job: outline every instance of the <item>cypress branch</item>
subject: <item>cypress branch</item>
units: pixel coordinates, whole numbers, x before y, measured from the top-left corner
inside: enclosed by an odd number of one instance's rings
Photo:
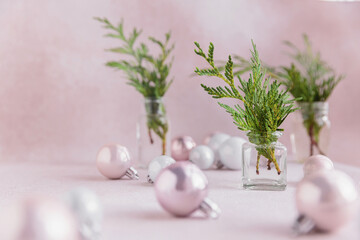
[[[225,66],[225,73],[223,76],[219,69],[213,63],[214,46],[211,42],[209,45],[208,55],[205,55],[199,44],[195,42],[195,53],[206,60],[212,68],[208,69],[200,69],[196,68],[195,73],[201,76],[215,76],[223,80],[228,86],[209,87],[203,84],[200,84],[206,92],[214,98],[232,98],[240,100],[244,103],[244,108],[237,104],[233,107],[219,102],[219,105],[232,116],[234,123],[240,130],[252,133],[248,140],[258,146],[268,146],[264,148],[257,147],[258,155],[262,155],[274,164],[279,174],[281,173],[274,154],[275,149],[269,144],[277,140],[274,136],[275,131],[283,131],[280,126],[289,114],[295,111],[294,103],[295,99],[290,99],[287,91],[280,91],[280,84],[276,80],[271,82],[270,78],[265,78],[265,71],[261,64],[256,45],[252,42],[253,49],[251,52],[251,73],[248,81],[244,81],[242,78],[238,77],[239,85],[236,86],[234,80],[233,63],[230,55]]]
[[[111,32],[105,35],[107,37],[115,38],[120,40],[122,44],[120,47],[111,48],[107,50],[119,54],[126,55],[130,60],[109,61],[106,65],[124,72],[128,80],[127,84],[134,87],[136,90],[146,98],[158,99],[164,96],[174,79],[168,80],[169,73],[174,59],[168,60],[175,46],[174,44],[170,45],[171,32],[165,33],[165,41],[161,41],[153,37],[148,37],[148,40],[160,48],[161,52],[157,57],[150,54],[147,45],[143,43],[136,44],[138,39],[142,32],[142,31],[135,28],[130,33],[128,36],[124,34],[124,25],[122,20],[116,27],[107,18],[96,18],[94,19],[102,23],[105,29],[107,29]],[[161,116],[159,116],[151,112],[148,112],[147,121],[150,142],[153,143],[151,130],[161,138],[163,147],[162,154],[165,154],[166,146],[166,135],[168,131],[168,122]],[[161,106],[165,112],[164,106]]]
[[[292,50],[288,55],[290,56],[292,61],[289,66],[272,67],[268,65],[264,65],[268,75],[280,81],[287,89],[295,99],[299,103],[303,102],[311,104],[315,102],[326,102],[335,88],[344,77],[343,75],[337,75],[333,69],[322,59],[319,52],[314,52],[310,41],[307,35],[303,34],[304,49],[302,50],[289,41],[284,41],[285,45]],[[303,122],[306,128],[311,142],[310,150],[311,154],[314,152],[314,147],[318,149],[320,153],[325,154],[319,147],[318,137],[323,126],[319,126],[314,117],[313,111],[306,114],[313,117]],[[237,62],[233,64],[236,70],[235,75],[239,75],[249,71],[253,60],[248,60],[240,56],[234,56]],[[226,67],[226,65],[222,67],[217,68],[223,71]]]

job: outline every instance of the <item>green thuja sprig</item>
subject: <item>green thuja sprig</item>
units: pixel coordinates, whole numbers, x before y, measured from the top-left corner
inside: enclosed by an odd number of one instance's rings
[[[155,101],[150,103],[150,106],[146,106],[147,114],[147,123],[151,145],[154,141],[152,135],[152,131],[162,139],[162,154],[166,154],[166,135],[168,131],[168,124],[165,117],[157,113],[165,114],[165,109],[164,105],[156,100],[164,96],[174,79],[168,80],[169,73],[174,59],[168,60],[168,59],[174,48],[174,44],[170,44],[171,32],[165,34],[165,41],[163,42],[153,37],[148,37],[148,40],[160,48],[160,53],[157,57],[150,54],[148,46],[144,43],[136,44],[137,39],[141,35],[142,31],[135,28],[127,37],[124,33],[124,26],[122,20],[117,26],[113,25],[107,18],[94,18],[98,21],[104,24],[104,28],[110,31],[105,36],[120,40],[122,44],[120,47],[112,48],[108,49],[108,51],[121,54],[128,58],[125,60],[111,61],[106,63],[107,66],[120,70],[124,72],[128,80],[127,84],[132,86],[146,98],[152,99]]]
[[[248,81],[244,81],[239,75],[237,86],[235,83],[233,71],[233,62],[230,55],[224,69],[224,74],[222,74],[219,68],[215,66],[213,58],[214,49],[214,45],[210,43],[207,56],[204,52],[199,43],[195,42],[196,47],[195,53],[205,59],[209,64],[211,68],[203,69],[196,68],[195,73],[201,76],[214,76],[223,80],[228,86],[209,87],[203,84],[200,84],[206,92],[214,98],[231,98],[239,100],[244,103],[242,108],[238,103],[232,107],[221,102],[217,103],[227,111],[233,117],[234,123],[241,131],[249,131],[249,141],[256,145],[258,153],[256,170],[259,175],[259,163],[261,154],[268,160],[268,168],[272,162],[278,173],[282,173],[275,157],[275,148],[271,143],[276,142],[278,137],[274,133],[277,131],[284,131],[280,127],[288,115],[296,110],[294,107],[294,99],[289,99],[288,91],[279,89],[280,85],[277,81],[271,81],[270,78],[265,78],[265,73],[260,60],[256,45],[252,42],[253,49],[251,52],[251,73]]]
[[[293,51],[288,54],[292,60],[290,66],[270,67],[272,66],[265,65],[268,74],[274,78],[279,80],[297,100],[298,103],[308,103],[308,107],[307,107],[301,111],[307,116],[303,122],[310,140],[310,155],[313,155],[315,147],[321,154],[325,154],[319,146],[319,137],[322,126],[317,122],[315,110],[313,106],[313,102],[324,102],[328,100],[334,89],[344,77],[343,75],[337,75],[334,71],[321,57],[320,52],[314,52],[310,41],[307,35],[303,34],[304,47],[303,51],[289,41],[285,41],[285,45]],[[235,74],[242,74],[250,70],[251,61],[239,56],[234,57],[238,61],[233,65],[236,70]]]
[[[307,35],[304,33],[303,38],[305,49],[301,50],[289,41],[285,41],[286,45],[291,48],[294,52],[289,54],[293,61],[289,67],[283,66],[280,67],[281,70],[277,74],[293,96],[300,99],[297,101],[306,102],[319,102],[326,101],[337,85],[344,77],[343,75],[337,76],[332,68],[324,61],[322,59],[319,52],[314,53],[311,43]]]
[[[298,98],[300,103],[304,102],[309,104],[302,111],[307,117],[303,119],[303,124],[305,127],[310,140],[310,155],[314,155],[314,149],[317,148],[320,154],[326,155],[319,146],[319,137],[323,126],[319,124],[316,118],[316,113],[312,103],[317,102],[325,102],[329,97],[339,82],[343,79],[343,75],[337,76],[334,71],[326,62],[322,60],[319,52],[314,53],[312,46],[307,35],[304,33],[303,38],[305,47],[303,51],[287,40],[285,44],[292,49],[294,53],[289,54],[293,60],[290,67],[282,66],[280,72],[277,74],[294,97]]]

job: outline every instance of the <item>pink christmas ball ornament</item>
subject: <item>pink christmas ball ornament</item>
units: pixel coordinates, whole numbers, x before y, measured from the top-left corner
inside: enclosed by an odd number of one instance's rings
[[[168,212],[177,217],[187,217],[197,210],[204,212],[207,217],[216,218],[220,215],[220,210],[216,204],[207,198],[208,190],[208,180],[202,171],[195,165],[189,162],[177,162],[162,170],[157,178],[154,186],[157,199],[161,206]]]
[[[189,160],[189,156],[190,152],[196,145],[196,144],[192,137],[188,136],[181,136],[174,138],[171,143],[171,157],[177,161],[184,161]]]
[[[139,179],[137,171],[131,166],[132,164],[131,158],[127,148],[118,144],[110,144],[102,147],[99,151],[97,155],[97,167],[100,173],[104,176],[110,179],[119,179],[126,175],[127,176],[132,179]]]
[[[2,211],[2,215],[0,218],[0,226],[3,226],[0,230],[0,239],[7,240],[80,240],[82,239],[79,232],[79,226],[76,217],[62,201],[50,198],[38,196],[33,196],[25,198]]]
[[[334,168],[333,162],[327,157],[323,155],[313,155],[306,160],[303,166],[304,174],[305,178],[306,177],[316,172],[324,170],[333,170]]]
[[[296,204],[300,215],[299,216],[293,227],[296,234],[305,234],[317,229],[321,231],[328,232],[336,231],[354,219],[357,215],[359,207],[358,198],[359,194],[353,180],[346,174],[337,170],[329,171],[324,170],[312,174],[301,181],[298,185],[296,191]]]

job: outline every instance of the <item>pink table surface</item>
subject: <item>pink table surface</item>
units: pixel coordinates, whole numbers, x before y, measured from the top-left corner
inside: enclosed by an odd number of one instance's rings
[[[141,180],[107,180],[99,174],[94,164],[12,163],[1,163],[0,168],[0,208],[5,206],[21,196],[32,194],[45,194],[56,197],[61,197],[69,190],[76,187],[86,187],[95,191],[99,196],[104,206],[105,213],[102,240],[137,239],[175,240],[180,239],[278,239],[293,239],[291,225],[297,214],[294,198],[295,185],[302,177],[302,166],[294,163],[288,164],[288,187],[286,191],[280,192],[258,191],[246,191],[241,189],[241,175],[240,171],[210,170],[205,172],[209,180],[209,197],[221,207],[223,213],[218,220],[212,220],[204,219],[200,213],[195,214],[190,218],[175,218],[164,211],[157,203],[152,185],[146,183],[146,171],[139,169]],[[299,237],[301,239],[340,239],[345,240],[360,239],[359,218],[338,232],[331,234],[319,234]],[[360,168],[337,164],[335,167],[348,173],[359,183],[360,177]]]

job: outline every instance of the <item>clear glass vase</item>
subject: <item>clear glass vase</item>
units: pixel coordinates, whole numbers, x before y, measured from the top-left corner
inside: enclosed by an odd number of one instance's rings
[[[296,112],[294,121],[293,122],[293,128],[292,132],[290,136],[291,140],[292,152],[295,160],[299,162],[304,162],[308,157],[312,155],[319,154],[326,155],[329,143],[330,137],[330,127],[331,125],[328,116],[329,110],[329,106],[327,102],[315,102],[311,103],[305,102],[299,102],[298,104],[301,109]]]
[[[279,190],[277,191],[285,190],[287,185],[287,165],[286,167],[287,148],[277,140],[281,136],[281,132],[270,133],[255,133],[249,132],[247,135],[249,139],[248,143],[243,144],[242,155],[243,166],[242,171],[242,176],[243,188],[249,190]]]
[[[137,127],[137,153],[138,167],[147,168],[150,161],[156,157],[162,155],[170,155],[170,135],[169,122],[166,113],[165,106],[163,102],[162,98],[144,98],[144,112],[140,116],[138,120]]]

